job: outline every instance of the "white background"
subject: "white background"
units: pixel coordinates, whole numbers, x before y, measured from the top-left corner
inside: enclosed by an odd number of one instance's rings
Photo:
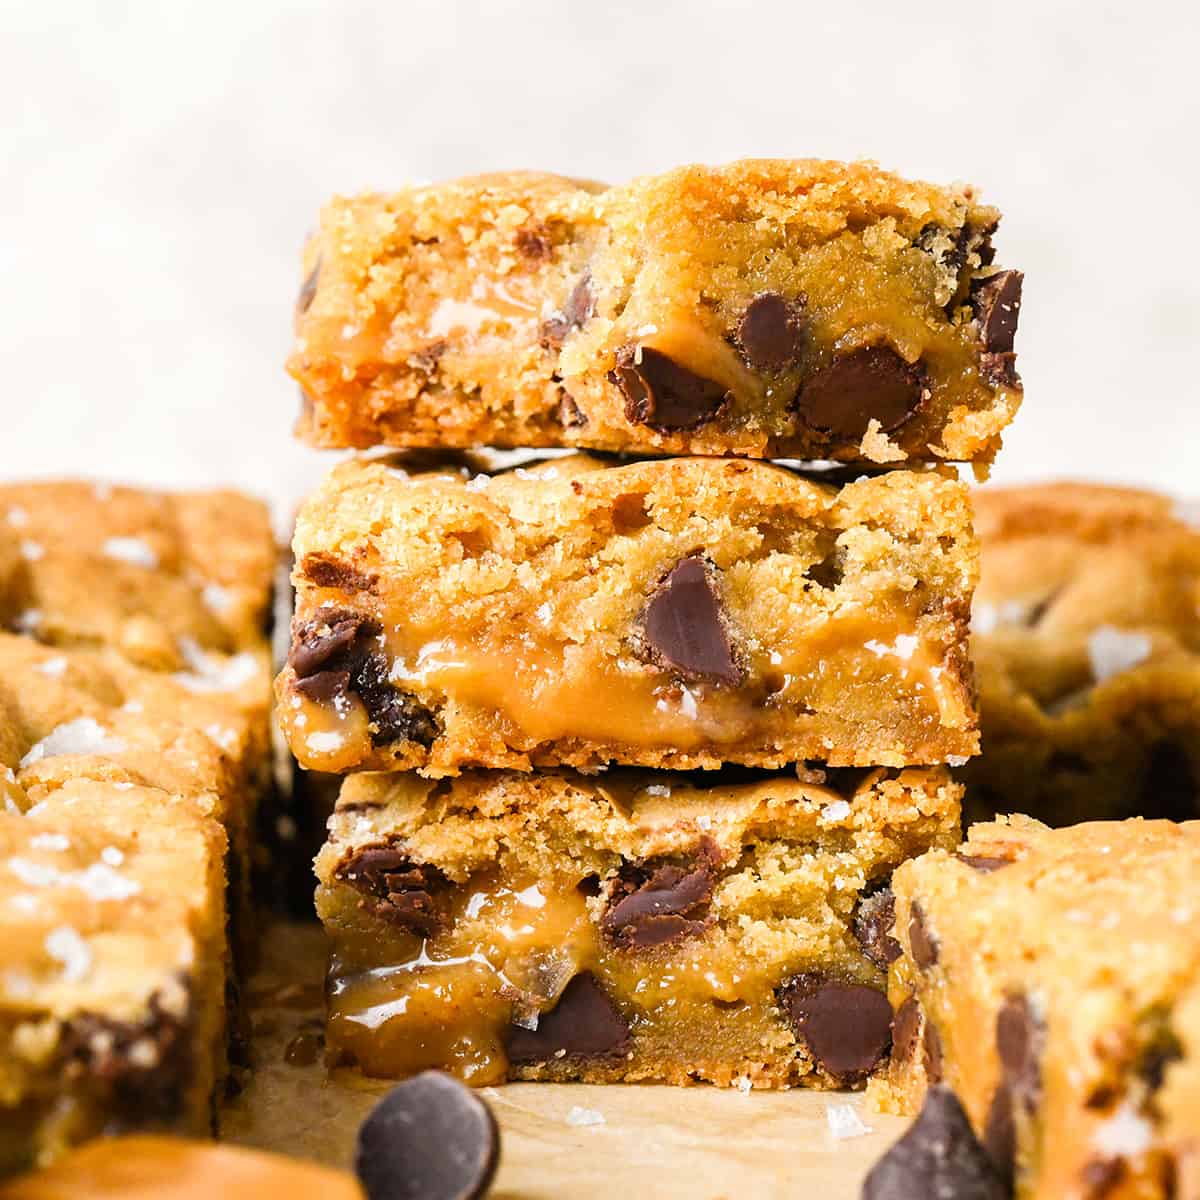
[[[716,162],[744,155],[872,157],[909,175],[974,181],[1007,214],[998,241],[1002,261],[1027,271],[1019,350],[1027,398],[995,474],[1001,481],[1065,475],[1135,481],[1200,495],[1197,338],[1200,333],[1200,91],[1196,8],[1163,0],[1118,5],[1020,0],[983,4],[668,2],[620,5],[570,0],[510,0],[506,3],[160,3],[0,1],[5,26],[0,61],[5,166],[0,188],[0,472],[11,477],[82,473],[168,485],[239,484],[288,506],[329,460],[290,442],[296,392],[283,373],[300,242],[327,194],[489,169],[531,166],[614,181],[691,160]]]

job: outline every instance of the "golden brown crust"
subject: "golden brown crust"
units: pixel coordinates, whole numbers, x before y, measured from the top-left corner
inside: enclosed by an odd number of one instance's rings
[[[331,201],[305,254],[295,346],[288,365],[306,397],[300,435],[320,446],[571,446],[638,453],[715,454],[875,461],[990,460],[1021,399],[1008,330],[994,329],[978,287],[992,271],[990,241],[999,213],[978,203],[970,189],[909,182],[867,163],[749,160],[722,167],[689,166],[613,189],[533,172],[511,172]],[[832,426],[797,395],[836,359],[868,346],[890,347],[904,363],[921,365],[919,385],[902,412],[891,415],[878,396],[852,404],[841,377]],[[710,403],[692,399],[686,415],[642,412],[631,375],[645,351],[659,353],[713,387]],[[787,302],[800,335],[744,335],[747,308],[764,293]]]

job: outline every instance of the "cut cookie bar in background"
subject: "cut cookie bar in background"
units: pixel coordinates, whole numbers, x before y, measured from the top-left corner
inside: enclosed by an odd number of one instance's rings
[[[210,1133],[216,1085],[224,1073],[226,1024],[225,835],[219,823],[202,813],[193,800],[148,787],[70,779],[26,812],[0,805],[0,1173],[50,1161],[70,1145],[96,1135],[135,1128]],[[0,785],[13,801],[12,779]]]
[[[615,771],[603,774],[478,772],[436,782],[412,774],[357,774],[346,780],[318,863],[318,909],[332,942],[327,1040],[332,1060],[387,1078],[439,1066],[479,1086],[509,1078],[539,1080],[710,1082],[748,1087],[843,1086],[859,1083],[888,1058],[892,1013],[883,991],[887,963],[899,950],[891,940],[890,874],[899,864],[931,847],[951,848],[958,839],[960,790],[944,768],[921,770],[674,773]]]
[[[746,161],[719,168],[691,166],[615,189],[539,173],[498,174],[330,202],[306,250],[290,368],[306,400],[299,433],[320,447],[568,446],[635,453],[718,454],[891,463],[949,459],[989,463],[1023,395],[1013,353],[1023,276],[994,266],[992,239],[1000,214],[978,203],[972,189],[906,181],[866,163]]]
[[[979,817],[1007,811],[1024,811],[1052,824],[1136,815],[1182,819],[1200,816],[1200,513],[1155,493],[1094,485],[1062,484],[980,491],[975,498],[983,567],[975,601],[972,644],[979,687],[984,754],[965,768],[968,816]]]
[[[1089,1200],[1116,1195],[1166,1199],[1193,1193],[1175,1190],[1179,1178],[1196,1178],[1200,1109],[1195,1105],[1197,989],[1200,983],[1200,824],[1153,821],[1094,822],[1054,831],[1025,817],[974,826],[957,854],[938,849],[899,868],[893,877],[895,936],[904,952],[890,967],[889,995],[896,1012],[892,1061],[872,1087],[885,1107],[914,1110],[928,1084],[941,1079],[959,1096],[983,1145],[1002,1174],[1015,1178],[1017,1197]]]
[[[410,472],[384,460],[347,462],[334,470],[301,512],[295,537],[297,605],[289,663],[277,682],[281,716],[292,750],[305,768],[332,772],[393,767],[446,775],[467,767],[598,766],[610,762],[657,767],[777,766],[810,758],[838,766],[935,764],[965,758],[978,748],[966,630],[977,557],[965,487],[936,473],[893,472],[843,485],[822,484],[784,467],[742,460],[694,458],[627,463],[577,455],[489,476],[454,466]]]

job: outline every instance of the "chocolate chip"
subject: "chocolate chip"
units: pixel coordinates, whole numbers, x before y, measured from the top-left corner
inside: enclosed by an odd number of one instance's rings
[[[704,560],[697,554],[680,561],[666,576],[650,599],[644,616],[642,633],[647,647],[656,658],[685,677],[695,679],[710,679],[736,684],[741,680],[741,672],[733,659],[730,643],[722,618],[721,606]]]
[[[378,577],[374,573],[362,572],[349,564],[325,554],[314,553],[305,556],[302,565],[302,572],[306,579],[318,586],[334,588],[346,591],[371,591],[377,583]]]
[[[396,742],[413,741],[425,746],[431,745],[437,735],[437,726],[431,713],[412,696],[397,689],[390,682],[390,664],[386,655],[378,653],[365,656],[352,679],[352,687],[363,703],[372,727],[371,738],[373,745],[384,745]]]
[[[1120,1183],[1126,1172],[1126,1161],[1118,1156],[1090,1160],[1084,1167],[1081,1173],[1081,1178],[1086,1190],[1087,1200],[1102,1200]]]
[[[864,985],[843,983],[815,973],[797,975],[781,988],[778,997],[798,1040],[805,1046],[815,1063],[840,1084],[856,1083],[883,1060],[891,1043],[892,1010],[884,993]]]
[[[326,670],[296,679],[294,690],[312,701],[319,703],[329,703],[345,695],[350,687],[350,672],[346,670]]]
[[[1012,860],[998,857],[982,856],[976,856],[959,853],[954,856],[959,860],[973,869],[982,873],[990,873],[1013,864]]]
[[[910,905],[909,942],[913,959],[920,969],[927,969],[937,963],[939,955],[939,944],[928,928],[923,910],[918,902],[914,900]]]
[[[873,346],[860,349],[839,358],[815,374],[802,385],[794,403],[798,418],[810,428],[837,439],[857,440],[863,436],[872,420],[877,421],[882,432],[895,430],[921,409],[928,394],[924,373],[919,367],[908,363],[888,346]]]
[[[807,321],[803,303],[799,300],[790,300],[775,292],[764,292],[754,297],[742,315],[735,334],[735,339],[747,363],[758,370],[775,371],[793,367],[799,362],[806,343]]]
[[[999,1175],[1006,1181],[1011,1181],[1015,1172],[1016,1138],[1013,1097],[1009,1085],[1002,1079],[994,1092],[984,1127],[983,1144]]]
[[[970,287],[970,301],[979,327],[980,371],[994,385],[1014,386],[1019,383],[1013,348],[1020,310],[1023,276],[1021,272],[1008,270],[972,281]]]
[[[1034,1109],[1040,1096],[1040,1060],[1045,1030],[1026,996],[1019,994],[1007,997],[998,1011],[996,1022],[996,1046],[1006,1080],[1011,1088],[1014,1100],[1019,1101],[1029,1112]]]
[[[943,1051],[941,1037],[934,1023],[926,1018],[924,1024],[922,1042],[923,1064],[928,1083],[936,1083],[941,1081],[943,1077]]]
[[[298,294],[296,307],[300,313],[305,313],[309,308],[316,293],[322,260],[319,254],[311,271],[304,281]]]
[[[625,414],[628,421],[664,432],[693,429],[713,419],[726,404],[729,394],[724,386],[697,374],[652,347],[627,345],[617,351],[617,366],[608,376],[625,397]]]
[[[565,389],[559,386],[559,404],[558,419],[563,428],[568,429],[582,428],[588,424],[587,418],[574,399]]]
[[[561,348],[570,332],[582,327],[594,315],[596,298],[591,281],[590,273],[585,272],[569,294],[561,310],[550,317],[541,325],[541,343],[549,348]]]
[[[314,674],[355,642],[361,629],[370,622],[363,615],[340,610],[326,612],[296,627],[287,661],[299,679]]]
[[[373,1109],[358,1132],[354,1166],[368,1200],[476,1200],[488,1191],[499,1162],[500,1134],[492,1112],[476,1092],[442,1072],[427,1071],[398,1085]]]
[[[974,1134],[962,1105],[949,1087],[939,1086],[928,1090],[921,1113],[907,1132],[869,1172],[862,1189],[861,1200],[983,1200],[1009,1200],[1009,1193]]]
[[[894,922],[894,897],[891,889],[886,887],[860,900],[854,919],[854,933],[864,953],[870,961],[883,970],[901,954],[901,947],[892,934]]]
[[[540,1015],[536,1029],[528,1029],[515,1025],[509,1027],[506,1049],[510,1063],[516,1066],[534,1065],[557,1059],[588,1061],[622,1058],[629,1052],[630,1032],[628,1024],[603,991],[593,975],[585,972],[574,977],[564,990],[555,1008]]]
[[[393,925],[423,937],[430,937],[442,927],[445,917],[441,900],[449,886],[445,876],[434,866],[413,863],[402,849],[387,845],[375,845],[358,849],[335,870],[335,878],[361,893],[366,899],[365,907],[375,915]]]
[[[625,868],[616,881],[610,894],[609,908],[602,919],[602,929],[616,944],[625,948],[648,948],[702,933],[709,923],[705,919],[714,884],[712,856],[706,855],[689,869],[670,864],[661,865],[655,868]]]
[[[536,261],[543,261],[549,259],[552,255],[552,248],[546,228],[541,226],[533,228],[522,228],[517,230],[515,240],[519,253],[526,258]]]
[[[922,1028],[923,1016],[920,1004],[915,996],[908,996],[896,1012],[892,1022],[892,1058],[897,1061],[906,1061],[914,1054]]]

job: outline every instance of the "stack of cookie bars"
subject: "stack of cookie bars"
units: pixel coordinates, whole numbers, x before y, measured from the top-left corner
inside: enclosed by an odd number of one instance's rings
[[[894,1011],[887,997],[893,871],[917,854],[958,844],[961,791],[946,767],[967,763],[979,744],[967,638],[978,556],[968,495],[949,463],[988,464],[1022,396],[1012,353],[1022,276],[992,263],[997,214],[966,189],[911,183],[863,164],[745,162],[721,169],[690,168],[613,189],[537,174],[498,175],[331,203],[307,249],[291,369],[306,397],[300,433],[315,446],[402,449],[339,464],[301,510],[294,541],[297,604],[289,662],[276,683],[280,720],[302,767],[346,775],[318,862],[318,910],[331,937],[328,1042],[331,1059],[385,1077],[440,1066],[477,1085],[508,1079],[709,1081],[746,1087],[857,1085],[888,1061]],[[556,450],[514,465],[472,449]]]
[[[57,1156],[66,1146],[103,1132],[153,1127],[209,1134],[236,1020],[236,966],[251,938],[247,918],[256,814],[271,788],[269,617],[276,550],[266,507],[236,493],[168,495],[80,482],[0,486],[0,630],[0,680],[0,1174]]]

